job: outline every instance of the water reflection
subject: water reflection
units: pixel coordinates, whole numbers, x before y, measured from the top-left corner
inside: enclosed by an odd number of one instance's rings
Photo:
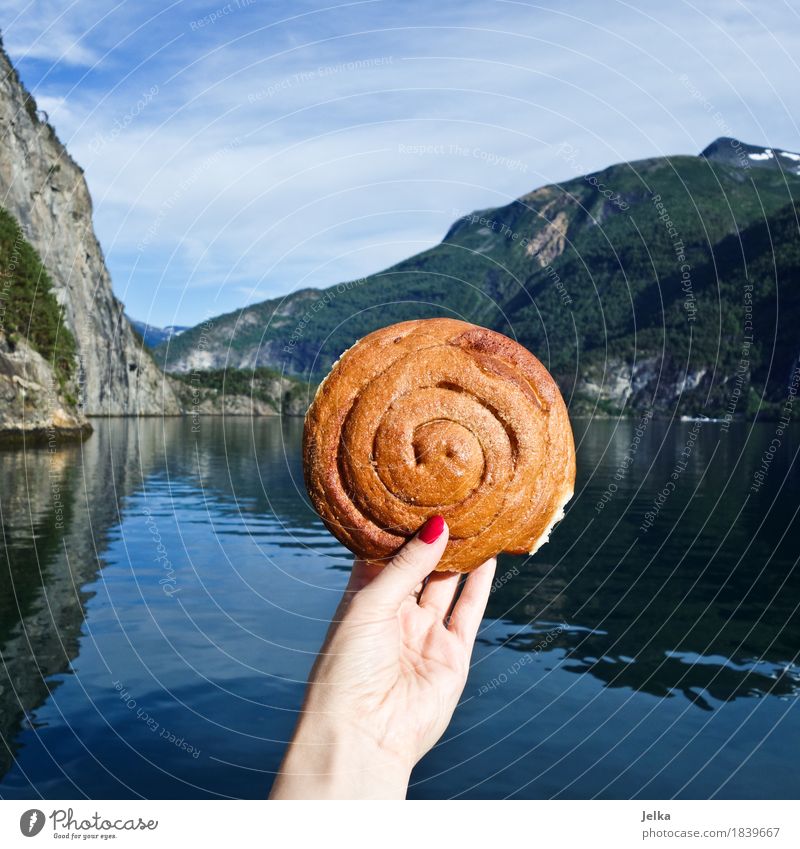
[[[0,773],[11,764],[15,732],[57,684],[51,676],[66,669],[77,654],[85,604],[92,594],[90,587],[103,563],[102,558],[109,529],[119,523],[122,500],[138,487],[154,458],[153,440],[142,450],[134,420],[113,420],[100,427],[85,443],[59,442],[34,448],[0,450],[0,477],[3,482],[0,500],[1,519],[5,541],[0,579],[0,646],[3,664],[0,668],[0,734],[5,744],[0,750]]]
[[[565,650],[564,670],[591,674],[610,687],[625,687],[659,696],[683,695],[702,710],[736,698],[796,694],[800,685],[798,600],[800,588],[796,548],[798,475],[791,444],[783,444],[774,462],[774,474],[756,497],[749,489],[760,458],[769,445],[774,426],[734,427],[727,434],[714,425],[704,425],[694,439],[690,423],[671,426],[652,421],[641,438],[636,462],[620,475],[637,423],[594,422],[590,428],[579,427],[579,497],[574,500],[564,524],[572,533],[555,534],[552,543],[535,559],[507,558],[500,573],[509,576],[492,594],[488,614],[514,625],[499,643],[522,652],[531,652],[539,637],[529,623],[542,619],[566,623],[552,647]],[[693,439],[692,461],[681,471],[651,526],[643,529],[643,518],[671,479],[686,445]],[[609,483],[617,484],[609,499]]]
[[[154,535],[140,520],[147,514],[170,544],[169,564],[189,593],[198,580],[204,592],[181,597],[182,608],[151,614],[172,639],[186,639],[181,657],[158,649],[165,641],[134,607],[142,598],[108,598],[115,617],[137,633],[149,677],[171,681],[183,660],[203,673],[187,692],[188,705],[224,715],[235,709],[240,723],[261,729],[265,714],[262,702],[248,715],[242,703],[210,687],[227,667],[211,667],[206,645],[188,638],[186,612],[205,638],[238,662],[245,658],[257,672],[240,689],[255,704],[260,692],[274,708],[269,721],[288,730],[302,690],[302,681],[344,578],[349,559],[312,512],[302,487],[300,420],[203,419],[198,430],[182,420],[102,420],[86,443],[0,452],[0,505],[4,542],[0,579],[0,727],[0,775],[10,767],[24,731],[37,721],[37,710],[66,679],[80,651],[88,669],[101,668],[113,640],[101,628],[87,636],[86,607],[106,579],[100,577],[110,558],[123,593],[146,574],[163,583],[167,572],[156,563]],[[800,690],[797,546],[798,474],[793,455],[797,429],[784,440],[759,491],[750,488],[775,427],[733,428],[725,434],[716,426],[673,425],[649,421],[637,436],[637,422],[577,422],[580,480],[566,520],[535,559],[502,557],[487,616],[495,621],[482,644],[540,657],[567,678],[582,674],[613,690],[684,699],[688,710],[716,711],[736,699],[794,697]],[[643,530],[643,521],[681,461],[691,437],[691,454],[651,525]],[[120,710],[121,722],[131,722],[107,682],[99,695],[105,718]],[[169,713],[170,700],[156,692],[150,694],[165,723],[175,727],[185,720]],[[270,758],[280,755],[280,735],[269,729]],[[527,676],[542,674],[534,663],[520,666]],[[217,781],[221,758],[208,766]],[[191,730],[196,742],[205,732],[199,724]],[[59,720],[69,725],[76,719],[64,712]],[[88,651],[95,640],[99,659]]]
[[[0,736],[5,743],[0,749],[0,776],[11,764],[17,730],[29,724],[30,714],[60,682],[53,676],[68,669],[77,652],[87,601],[94,595],[91,587],[103,566],[109,531],[118,527],[130,496],[166,484],[179,497],[181,487],[188,487],[218,514],[233,516],[245,525],[249,516],[278,515],[286,528],[285,545],[295,545],[303,530],[317,532],[309,538],[312,545],[330,545],[296,485],[300,478],[296,448],[302,429],[298,420],[261,424],[238,419],[225,425],[221,419],[205,419],[196,433],[185,420],[110,419],[96,423],[95,432],[84,444],[66,441],[29,448],[0,450],[0,515],[5,541],[0,581]]]

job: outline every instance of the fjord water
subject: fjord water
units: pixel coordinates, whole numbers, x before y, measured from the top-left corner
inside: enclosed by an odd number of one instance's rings
[[[303,684],[347,577],[349,556],[324,529],[305,499],[300,462],[300,420],[208,418],[196,428],[184,420],[100,420],[86,443],[0,451],[3,561],[0,573],[0,737],[0,797],[266,797],[300,704]],[[657,422],[575,421],[579,468],[576,496],[551,541],[533,559],[502,557],[462,702],[447,734],[413,773],[410,797],[796,798],[800,790],[797,762],[800,721],[798,517],[800,502],[796,426],[776,436],[776,424],[732,425]]]

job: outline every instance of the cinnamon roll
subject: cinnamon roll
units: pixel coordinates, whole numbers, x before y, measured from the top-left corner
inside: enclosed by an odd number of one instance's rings
[[[575,473],[574,443],[566,407],[554,380],[538,359],[516,342],[496,332],[456,320],[444,318],[403,322],[371,333],[345,352],[320,386],[306,416],[303,449],[305,479],[311,501],[332,534],[358,556],[374,562],[391,557],[431,514],[442,514],[449,525],[450,539],[437,570],[467,572],[501,551],[532,554],[546,541],[573,493]]]

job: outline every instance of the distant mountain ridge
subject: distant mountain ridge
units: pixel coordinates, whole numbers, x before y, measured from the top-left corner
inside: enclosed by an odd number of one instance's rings
[[[738,417],[779,408],[796,368],[800,345],[795,329],[800,321],[798,237],[800,178],[794,165],[800,154],[720,138],[697,156],[662,157],[615,165],[598,172],[536,189],[504,207],[473,212],[455,221],[440,244],[369,277],[320,290],[305,289],[217,317],[160,345],[154,354],[170,370],[271,367],[315,382],[347,347],[370,331],[399,320],[440,315],[457,316],[516,337],[551,369],[575,413],[633,411],[650,407],[662,413]]]
[[[134,330],[141,337],[144,344],[148,349],[152,349],[156,347],[160,344],[179,335],[186,330],[190,329],[189,326],[169,325],[162,327],[158,327],[126,316]]]

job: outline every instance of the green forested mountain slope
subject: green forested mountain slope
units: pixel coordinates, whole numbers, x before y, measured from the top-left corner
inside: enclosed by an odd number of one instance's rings
[[[456,221],[440,244],[370,277],[321,290],[304,290],[232,313],[185,332],[156,350],[169,369],[271,366],[311,379],[319,378],[351,343],[377,327],[418,316],[453,315],[513,335],[551,368],[575,411],[634,409],[653,404],[662,410],[715,415],[727,409],[737,372],[740,391],[734,414],[744,414],[765,391],[768,400],[779,404],[800,349],[797,337],[798,215],[795,200],[800,201],[800,180],[790,158],[767,157],[751,146],[732,159],[726,139],[720,139],[698,157],[678,156],[615,165],[595,174],[540,188],[504,207],[472,213]]]
[[[51,279],[35,249],[29,244],[16,220],[0,206],[0,331],[12,346],[21,339],[50,363],[61,386],[72,376],[75,364],[75,344],[73,336],[63,321],[62,311],[54,294]]]

